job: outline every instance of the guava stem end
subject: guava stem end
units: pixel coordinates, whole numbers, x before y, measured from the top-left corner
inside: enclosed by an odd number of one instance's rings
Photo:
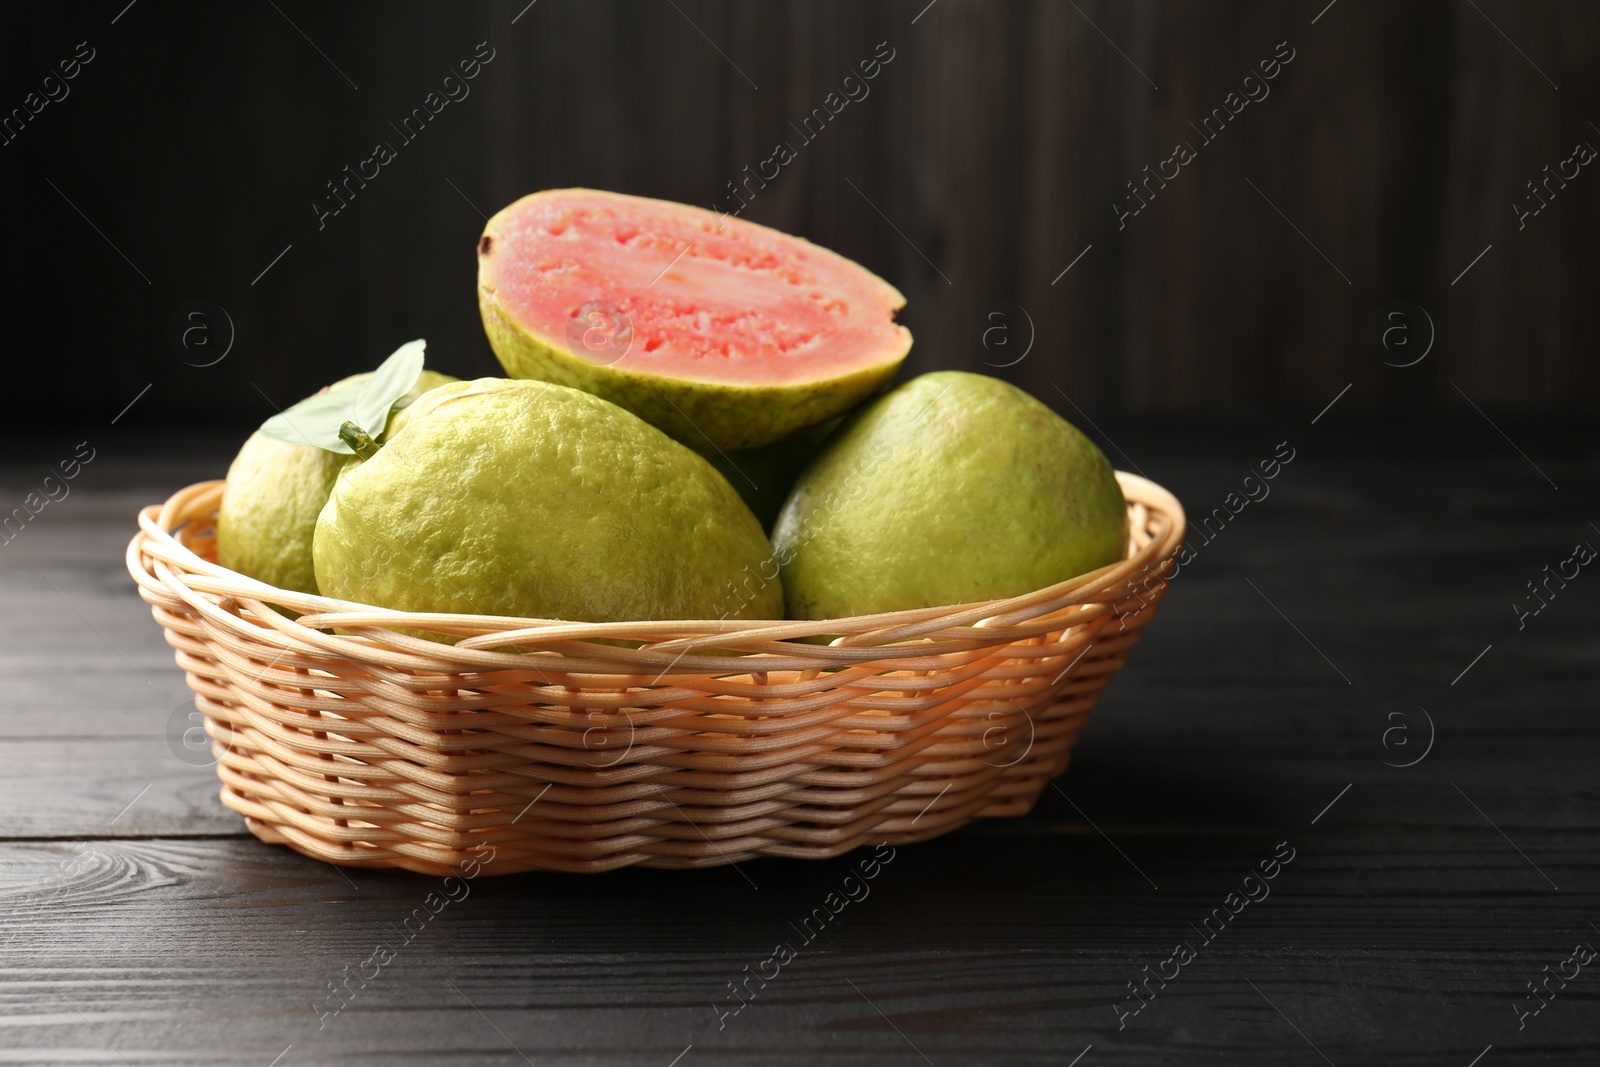
[[[370,459],[379,452],[380,446],[366,431],[352,421],[346,420],[339,429],[339,437],[362,460]]]

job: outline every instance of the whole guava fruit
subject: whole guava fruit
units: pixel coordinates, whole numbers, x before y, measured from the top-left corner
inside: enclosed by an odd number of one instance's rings
[[[539,381],[490,378],[444,386],[403,412],[382,449],[342,471],[317,523],[313,549],[317,581],[324,595],[398,610],[586,621],[780,618],[783,598],[777,582],[749,582],[770,559],[770,546],[758,522],[734,490],[701,456],[625,410],[584,391]]]
[[[736,489],[769,534],[797,478],[842,421],[842,417],[798,432],[780,441],[754,448],[727,452],[714,451],[702,454]]]
[[[218,564],[281,589],[317,594],[311,542],[317,520],[340,471],[355,457],[304,444],[291,444],[255,433],[248,438],[228,469],[217,524]],[[400,411],[429,390],[459,379],[424,369],[410,392],[396,404]],[[326,388],[370,379],[371,372],[352,376]]]
[[[1127,508],[1110,463],[1096,445],[1037,399],[1004,381],[967,372],[935,372],[905,382],[851,416],[799,478],[773,530],[773,543],[791,619],[824,619],[1008,597],[1045,587],[1125,558],[1128,542]]]

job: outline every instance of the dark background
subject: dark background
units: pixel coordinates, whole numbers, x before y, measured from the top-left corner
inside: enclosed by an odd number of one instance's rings
[[[39,1063],[770,1065],[1142,1067],[1161,1064],[1593,1067],[1600,1044],[1600,977],[1592,966],[1524,1028],[1515,1012],[1579,940],[1600,944],[1600,729],[1593,711],[1600,643],[1600,578],[1532,589],[1582,541],[1600,545],[1594,238],[1600,179],[1587,168],[1520,232],[1511,206],[1526,182],[1600,136],[1594,61],[1600,6],[1509,1],[1159,4],[1086,0],[805,4],[566,0],[444,7],[250,0],[213,6],[112,2],[9,8],[0,24],[0,117],[84,40],[97,56],[0,154],[8,274],[0,515],[11,513],[85,437],[99,458],[0,552],[0,1060]],[[896,58],[751,205],[746,217],[806,235],[859,260],[903,289],[916,344],[908,371],[967,366],[1019,381],[1185,503],[1195,553],[1089,723],[1072,765],[1025,818],[988,821],[904,850],[867,900],[726,1031],[711,1004],[856,862],[764,859],[732,868],[486,878],[326,1031],[310,1005],[432,888],[420,875],[338,869],[256,841],[218,800],[216,772],[184,742],[194,699],[122,560],[139,509],[223,470],[246,429],[283,405],[424,335],[434,367],[466,375],[497,372],[476,317],[473,248],[486,214],[537,188],[581,183],[708,205],[885,40]],[[1125,1030],[1112,1006],[1282,840],[1300,850],[1292,868]],[[320,233],[311,204],[483,40],[497,51],[483,74]],[[1296,58],[1123,232],[1111,204],[1285,40]],[[222,361],[168,343],[173,314],[195,299],[224,307],[237,335]],[[1425,320],[1404,320],[1418,348],[1375,349],[1367,337],[1376,312],[1401,299],[1425,309],[1438,335],[1423,359]],[[1228,521],[1225,502],[1282,440],[1298,452],[1264,499]]]
[[[122,424],[254,423],[339,375],[369,368],[405,339],[427,337],[431,365],[461,375],[499,373],[477,321],[473,248],[486,214],[537,188],[586,185],[710,205],[799,121],[885,40],[895,59],[751,204],[744,217],[809,237],[860,261],[904,290],[916,343],[906,373],[957,366],[1008,376],[1080,423],[1160,412],[1317,411],[1350,383],[1340,414],[1473,414],[1467,400],[1507,417],[1592,407],[1600,393],[1593,237],[1600,208],[1587,168],[1519,233],[1512,202],[1581,140],[1600,146],[1592,65],[1600,8],[1576,4],[1340,2],[1312,21],[1324,3],[936,2],[764,4],[677,0],[545,0],[481,5],[172,4],[14,5],[0,44],[0,108],[14,108],[82,40],[96,51],[61,102],[48,104],[0,153],[9,256],[7,377],[25,399],[8,410],[10,424],[59,423],[63,382],[76,420],[112,418],[150,383]],[[1285,40],[1295,60],[1121,232],[1112,205],[1179,140]],[[1367,339],[1377,309],[1402,298],[1426,308],[1438,335],[1429,357],[1408,368],[1387,367]],[[229,354],[214,366],[169,344],[168,323],[192,299],[224,307],[236,332]],[[484,40],[496,57],[411,145],[390,129]],[[312,202],[382,139],[399,145],[399,157],[320,231]]]

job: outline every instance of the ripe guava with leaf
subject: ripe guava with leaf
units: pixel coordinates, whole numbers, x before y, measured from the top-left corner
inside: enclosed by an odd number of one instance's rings
[[[771,556],[762,527],[732,487],[703,457],[627,411],[588,392],[539,381],[488,378],[446,385],[429,393],[399,416],[387,442],[341,472],[317,523],[313,548],[317,583],[326,596],[405,611],[588,621],[781,618],[783,606],[778,583],[741,584]]]
[[[338,435],[339,424],[347,420],[377,427],[380,440],[391,417],[431,389],[458,379],[422,368],[424,343],[416,340],[398,350],[379,370],[345,378],[270,419],[246,441],[228,469],[217,524],[218,564],[281,589],[317,594],[311,541],[316,521],[340,472],[355,456]]]

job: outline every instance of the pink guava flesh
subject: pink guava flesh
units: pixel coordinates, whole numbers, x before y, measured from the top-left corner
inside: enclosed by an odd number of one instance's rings
[[[526,197],[496,216],[478,244],[482,283],[523,331],[553,347],[606,366],[620,358],[615,369],[687,381],[761,387],[824,382],[903,361],[911,337],[893,318],[905,299],[894,287],[853,262],[805,240],[729,216],[670,202],[581,189],[550,191]],[[614,343],[589,345],[570,343],[591,322]]]

